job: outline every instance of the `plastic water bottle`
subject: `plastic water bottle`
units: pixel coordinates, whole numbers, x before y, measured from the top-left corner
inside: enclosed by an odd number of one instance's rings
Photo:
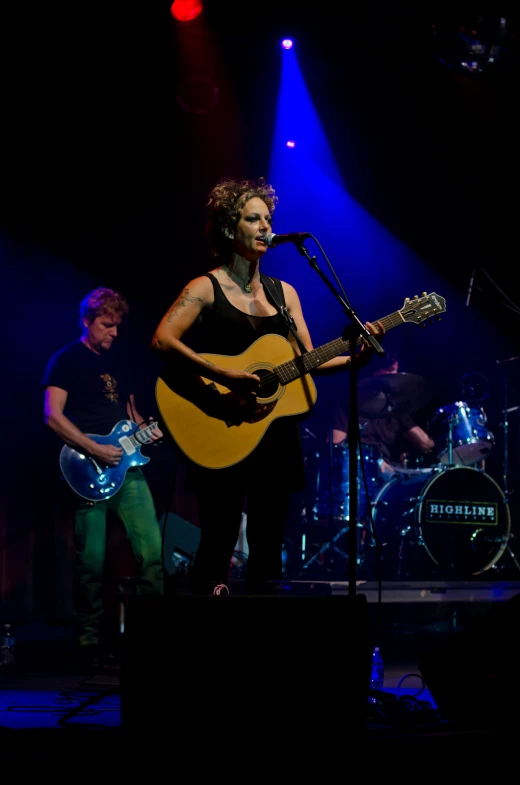
[[[384,680],[384,662],[379,650],[379,646],[375,646],[372,656],[371,670],[370,685],[370,689],[376,690],[380,690],[383,688]]]
[[[15,639],[12,630],[11,625],[6,623],[3,627],[0,650],[0,669],[3,670],[15,665]]]

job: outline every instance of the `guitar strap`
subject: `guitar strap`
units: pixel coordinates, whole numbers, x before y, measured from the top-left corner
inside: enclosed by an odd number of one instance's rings
[[[308,351],[297,334],[297,328],[293,318],[289,313],[285,304],[278,301],[275,289],[275,284],[273,279],[261,274],[261,280],[267,292],[272,303],[283,317],[296,340],[302,354]]]

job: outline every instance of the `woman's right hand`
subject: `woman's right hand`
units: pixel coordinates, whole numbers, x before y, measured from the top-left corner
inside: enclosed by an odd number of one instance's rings
[[[260,381],[260,377],[255,374],[252,374],[240,369],[226,369],[222,375],[221,383],[230,389],[234,393],[240,397],[246,399],[257,395]]]

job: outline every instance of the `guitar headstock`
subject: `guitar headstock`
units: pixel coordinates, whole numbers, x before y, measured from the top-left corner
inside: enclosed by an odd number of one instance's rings
[[[428,294],[424,291],[422,296],[415,295],[413,299],[409,298],[405,298],[403,307],[399,312],[404,321],[411,322],[424,326],[430,319],[435,318],[440,319],[440,315],[446,311],[446,303],[443,297],[435,293]]]

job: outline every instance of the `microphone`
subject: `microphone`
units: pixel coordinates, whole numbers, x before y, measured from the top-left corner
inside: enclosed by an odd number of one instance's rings
[[[270,247],[276,247],[282,244],[292,242],[300,246],[306,238],[312,237],[310,233],[302,233],[280,234],[269,233],[264,236],[265,244]]]
[[[466,302],[466,306],[469,306],[470,302],[470,299],[474,282],[475,268],[473,268],[471,275],[467,296]]]

